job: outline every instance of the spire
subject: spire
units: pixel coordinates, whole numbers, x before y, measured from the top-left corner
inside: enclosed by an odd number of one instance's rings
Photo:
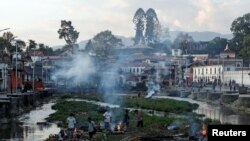
[[[230,51],[229,46],[228,48],[228,44],[227,44],[224,50],[225,51]]]

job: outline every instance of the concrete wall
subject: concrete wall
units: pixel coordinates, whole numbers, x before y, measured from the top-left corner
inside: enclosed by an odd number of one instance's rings
[[[224,79],[227,84],[230,80],[234,80],[237,82],[235,83],[241,84],[242,82],[242,71],[225,71],[224,74]],[[246,86],[250,86],[250,76],[248,75],[250,72],[250,70],[244,70],[243,73],[243,84]]]

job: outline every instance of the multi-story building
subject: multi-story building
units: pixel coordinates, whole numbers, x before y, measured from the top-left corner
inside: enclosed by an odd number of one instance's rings
[[[8,86],[7,83],[8,85],[8,64],[4,63],[0,63],[0,91],[4,91],[7,90]]]
[[[213,65],[211,66],[201,66],[193,67],[193,81],[196,82],[214,82],[216,80],[222,80],[223,78],[223,66],[221,65]]]

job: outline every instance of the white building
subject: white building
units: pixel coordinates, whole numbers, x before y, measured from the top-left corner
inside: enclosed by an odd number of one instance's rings
[[[175,57],[183,55],[182,54],[182,50],[180,49],[172,49],[172,56]]]
[[[228,84],[230,80],[233,81],[233,79],[236,83],[241,85],[242,83],[246,86],[250,86],[250,70],[246,70],[244,69],[243,71],[239,69],[235,71],[225,71],[224,76],[224,82]]]
[[[4,63],[0,63],[0,91],[2,91],[7,90],[8,84],[8,65]]]
[[[211,66],[203,66],[193,67],[193,81],[198,82],[202,81],[205,82],[214,82],[215,78],[216,80],[220,80],[219,79],[223,81],[223,66],[221,65],[213,65]]]
[[[146,67],[145,65],[141,64],[128,64],[126,65],[121,67],[122,71],[128,73],[132,73],[136,75],[142,75],[140,74],[144,73],[144,71]]]

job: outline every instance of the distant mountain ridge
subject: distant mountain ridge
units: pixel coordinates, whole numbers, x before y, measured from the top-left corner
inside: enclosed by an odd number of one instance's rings
[[[187,33],[191,36],[192,36],[195,41],[209,41],[215,38],[215,37],[219,37],[228,39],[232,39],[233,35],[231,34],[223,34],[215,32],[206,31],[198,32],[197,31],[193,32],[177,31],[169,31],[169,35],[170,35],[169,39],[172,41],[179,35],[177,34],[183,33]],[[133,45],[133,37],[127,37],[119,35],[116,35],[116,37],[121,39],[125,47]],[[84,49],[88,41],[89,40],[84,40],[79,42],[78,43],[80,48],[83,49]],[[62,45],[57,45],[59,46],[53,46],[54,50],[55,49],[62,47]]]
[[[228,39],[232,39],[233,37],[233,35],[231,34],[223,34],[215,32],[205,31],[199,32],[197,31],[193,32],[177,31],[170,31],[170,39],[173,41],[178,35],[179,34],[182,32],[183,33],[187,33],[191,36],[192,36],[195,41],[209,41],[215,38],[215,37],[219,37]]]

